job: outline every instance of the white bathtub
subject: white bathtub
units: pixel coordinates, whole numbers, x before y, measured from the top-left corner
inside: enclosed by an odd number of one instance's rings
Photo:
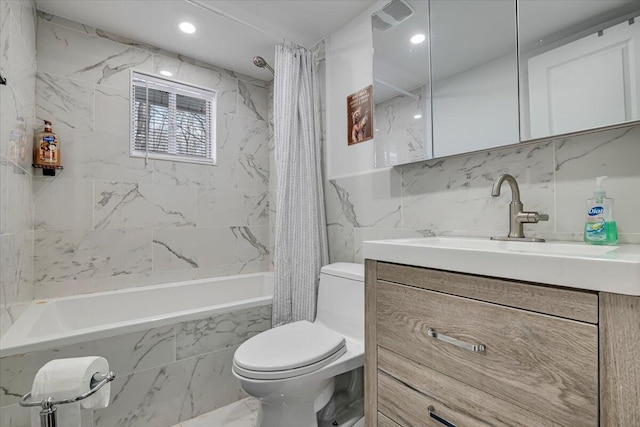
[[[33,301],[0,340],[0,357],[4,357],[89,341],[122,334],[130,333],[202,318],[211,315],[271,304],[273,292],[273,274],[267,272],[188,281],[69,297]]]

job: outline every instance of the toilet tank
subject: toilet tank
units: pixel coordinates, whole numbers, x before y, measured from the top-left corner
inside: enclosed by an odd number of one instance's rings
[[[334,263],[324,266],[321,270],[318,294],[316,321],[346,336],[364,342],[364,265],[351,263]]]

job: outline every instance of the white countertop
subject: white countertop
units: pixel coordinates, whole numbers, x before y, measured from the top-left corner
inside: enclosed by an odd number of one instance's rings
[[[640,296],[640,245],[595,246],[577,242],[552,242],[536,243],[530,242],[496,241],[484,238],[429,237],[427,238],[395,239],[364,242],[363,253],[366,259],[488,276],[569,287],[588,290]]]

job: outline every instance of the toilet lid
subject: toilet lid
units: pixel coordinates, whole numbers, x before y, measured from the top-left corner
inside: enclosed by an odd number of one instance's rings
[[[345,337],[319,324],[303,321],[299,321],[268,330],[251,338],[239,346],[234,355],[234,364],[244,370],[263,372],[285,371],[316,364],[335,355],[345,353],[340,351],[345,347]]]

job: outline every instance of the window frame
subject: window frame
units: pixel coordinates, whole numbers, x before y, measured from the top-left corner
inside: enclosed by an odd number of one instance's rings
[[[129,113],[129,157],[157,160],[210,165],[214,166],[218,165],[217,158],[217,126],[216,126],[218,90],[213,89],[183,81],[176,79],[168,78],[149,72],[131,69],[128,88],[130,97],[129,104],[130,108]],[[211,157],[203,157],[178,154],[163,153],[144,150],[135,150],[135,136],[136,136],[134,123],[135,111],[135,100],[134,91],[135,86],[141,86],[133,84],[136,78],[148,79],[159,84],[166,84],[169,88],[168,92],[203,99],[210,103],[209,129],[209,141]],[[189,94],[189,89],[194,90],[193,95]],[[169,128],[176,128],[171,123]]]

